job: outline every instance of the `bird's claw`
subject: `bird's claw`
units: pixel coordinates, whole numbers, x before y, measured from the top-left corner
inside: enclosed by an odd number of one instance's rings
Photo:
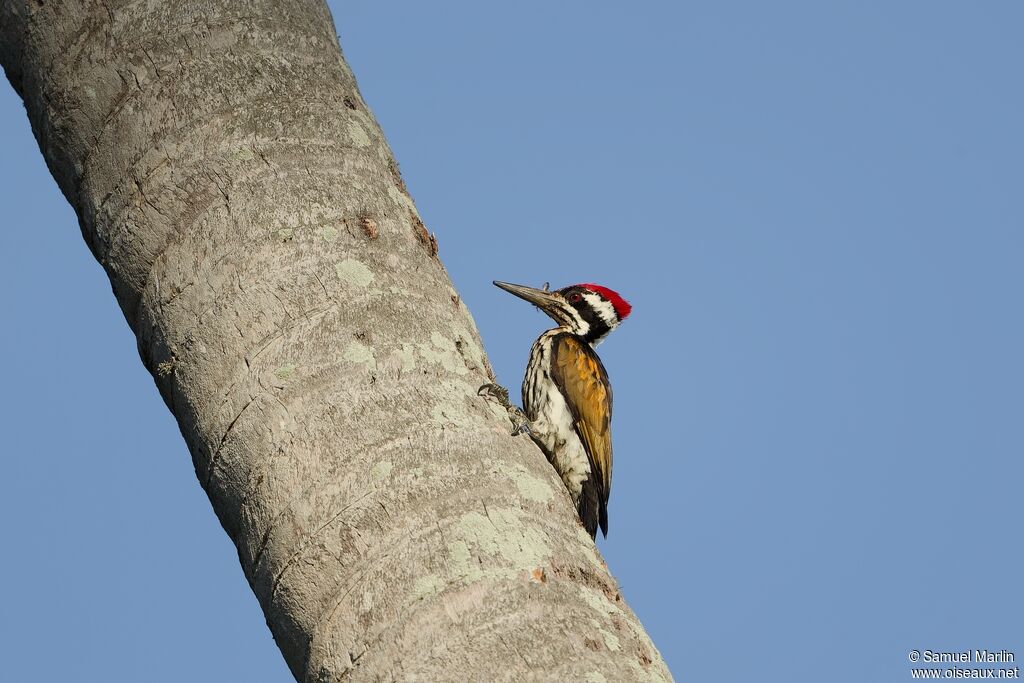
[[[478,390],[478,395],[483,396],[489,399],[494,399],[507,409],[511,407],[508,389],[496,383],[485,383]]]
[[[531,432],[530,423],[528,419],[521,409],[515,406],[511,406],[507,409],[513,425],[512,436],[517,436],[518,434],[525,433],[529,434]]]
[[[530,423],[528,419],[521,409],[511,403],[508,389],[496,383],[488,383],[481,386],[478,390],[478,394],[488,400],[494,400],[506,409],[510,420],[513,426],[512,436],[530,432]]]

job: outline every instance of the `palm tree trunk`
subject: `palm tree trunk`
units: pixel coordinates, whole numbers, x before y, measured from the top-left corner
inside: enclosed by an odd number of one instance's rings
[[[475,327],[439,262],[437,242],[420,221],[385,140],[339,50],[330,13],[322,0],[181,0],[155,3],[120,0],[2,0],[0,61],[26,108],[49,169],[78,215],[84,237],[107,274],[148,369],[179,424],[198,474],[291,670],[299,681],[382,680],[667,680],[671,676],[583,530],[557,477],[529,438],[510,438],[506,416],[475,393],[492,376]]]

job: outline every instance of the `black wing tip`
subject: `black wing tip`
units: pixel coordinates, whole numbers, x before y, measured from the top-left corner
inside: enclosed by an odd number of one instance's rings
[[[583,483],[583,489],[577,507],[579,518],[583,526],[592,538],[596,540],[598,528],[600,529],[604,538],[607,538],[608,528],[607,504],[603,498],[600,484],[596,482],[592,484],[588,481]]]

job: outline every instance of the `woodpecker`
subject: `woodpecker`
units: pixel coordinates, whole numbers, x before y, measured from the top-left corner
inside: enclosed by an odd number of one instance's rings
[[[567,487],[584,527],[595,539],[598,526],[606,538],[608,527],[607,507],[610,493],[612,469],[611,417],[612,411],[612,390],[607,373],[594,348],[631,313],[631,305],[613,290],[594,284],[579,284],[552,291],[495,281],[494,285],[533,304],[559,324],[541,334],[532,347],[522,387],[522,399],[529,434],[541,448]]]

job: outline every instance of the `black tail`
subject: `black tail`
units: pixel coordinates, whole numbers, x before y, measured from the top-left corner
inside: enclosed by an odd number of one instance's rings
[[[598,486],[590,481],[584,481],[578,505],[578,514],[585,528],[592,538],[596,538],[597,529],[600,528],[604,537],[607,537],[608,522],[606,505],[602,499]]]

